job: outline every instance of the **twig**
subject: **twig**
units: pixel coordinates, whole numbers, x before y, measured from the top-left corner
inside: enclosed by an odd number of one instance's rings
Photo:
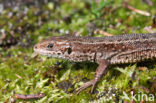
[[[22,77],[20,75],[16,74],[15,75],[20,79],[22,79]]]
[[[15,97],[18,99],[22,99],[26,100],[33,99],[38,99],[44,97],[46,95],[43,93],[39,93],[37,94],[33,94],[27,95],[19,94],[15,94]]]
[[[150,33],[154,33],[154,31],[150,28],[152,27],[144,27],[144,30],[148,31]]]
[[[145,16],[150,16],[150,13],[148,12],[137,9],[131,6],[126,2],[123,2],[123,6],[135,12]]]
[[[146,67],[139,67],[139,70],[144,71],[148,70],[148,68]]]
[[[154,16],[152,26],[154,28],[156,28],[156,16]]]
[[[150,6],[153,6],[153,2],[150,0],[142,0]]]
[[[94,32],[94,34],[98,34],[96,33],[103,34],[105,36],[113,36],[113,34],[111,34],[102,30],[98,29],[97,28]]]

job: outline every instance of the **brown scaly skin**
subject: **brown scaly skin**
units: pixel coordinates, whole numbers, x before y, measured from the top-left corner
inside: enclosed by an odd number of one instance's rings
[[[34,51],[37,53],[51,57],[64,59],[76,62],[80,62],[84,61],[95,62],[99,64],[99,65],[96,71],[94,79],[86,83],[78,89],[78,93],[88,87],[92,85],[92,89],[91,90],[92,92],[96,84],[106,72],[107,69],[109,65],[114,64],[132,63],[142,61],[148,59],[152,59],[156,58],[156,33],[151,33],[153,34],[127,34],[118,36],[106,37],[76,37],[68,36],[52,37],[41,42],[34,46]]]

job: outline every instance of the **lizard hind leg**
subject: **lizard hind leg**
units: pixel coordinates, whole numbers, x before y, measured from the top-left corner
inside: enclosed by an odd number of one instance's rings
[[[77,90],[77,94],[78,94],[83,90],[89,87],[90,86],[92,86],[91,93],[92,93],[95,87],[95,86],[100,79],[101,79],[104,74],[106,74],[108,65],[109,65],[109,62],[106,60],[101,60],[97,63],[99,63],[99,65],[95,73],[94,79],[91,80],[87,82],[83,85]]]

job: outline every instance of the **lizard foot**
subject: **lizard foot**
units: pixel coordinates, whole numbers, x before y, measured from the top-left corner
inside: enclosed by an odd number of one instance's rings
[[[83,90],[87,88],[92,85],[91,93],[92,93],[94,89],[96,84],[98,81],[97,82],[94,78],[93,80],[91,80],[82,85],[79,89],[78,89],[76,94],[78,94]]]
[[[89,87],[90,86],[92,86],[91,93],[92,93],[94,89],[97,82],[101,79],[102,75],[105,75],[107,71],[107,67],[109,64],[109,62],[105,60],[99,60],[99,65],[97,69],[95,74],[94,79],[87,82],[82,86],[78,89],[77,94],[80,94],[78,93],[85,89]]]

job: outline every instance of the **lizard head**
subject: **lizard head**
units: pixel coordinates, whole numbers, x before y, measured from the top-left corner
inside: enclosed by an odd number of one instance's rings
[[[72,48],[71,48],[67,38],[65,37],[60,37],[54,36],[54,37],[47,39],[44,40],[40,42],[34,46],[34,51],[39,54],[51,57],[58,58],[67,59],[72,52]]]
[[[77,62],[86,61],[92,61],[94,62],[96,55],[95,57],[96,46],[97,48],[96,44],[95,47],[89,46],[89,45],[93,43],[85,44],[84,42],[89,38],[76,37],[62,36],[58,37],[60,36],[54,36],[48,39],[46,39],[40,42],[34,46],[34,51],[39,54],[51,57],[64,59]]]

